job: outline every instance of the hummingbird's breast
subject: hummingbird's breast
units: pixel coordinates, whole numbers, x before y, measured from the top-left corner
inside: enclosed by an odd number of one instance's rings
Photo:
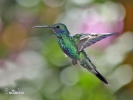
[[[71,37],[70,38],[66,37],[62,37],[64,38],[58,39],[58,44],[59,42],[60,47],[65,54],[71,58],[77,60],[79,60],[79,55],[77,53],[77,49]]]

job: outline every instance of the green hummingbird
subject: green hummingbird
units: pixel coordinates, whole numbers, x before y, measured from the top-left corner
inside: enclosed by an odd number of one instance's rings
[[[49,26],[35,26],[32,28],[49,28],[53,30],[57,38],[58,43],[60,47],[65,54],[72,59],[72,63],[73,65],[77,64],[77,61],[80,62],[81,67],[82,66],[92,73],[97,77],[103,82],[106,84],[108,84],[107,80],[99,73],[95,66],[89,58],[85,51],[83,50],[87,47],[95,43],[100,40],[109,36],[115,35],[117,33],[113,33],[99,34],[95,33],[89,34],[91,33],[85,34],[77,34],[73,36],[70,35],[70,33],[65,25],[61,23],[56,23],[58,24],[54,24]]]

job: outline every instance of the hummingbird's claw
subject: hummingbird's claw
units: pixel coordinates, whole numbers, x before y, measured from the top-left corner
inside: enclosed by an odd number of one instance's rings
[[[72,63],[74,65],[78,64],[77,63],[77,60],[74,60],[73,58]]]

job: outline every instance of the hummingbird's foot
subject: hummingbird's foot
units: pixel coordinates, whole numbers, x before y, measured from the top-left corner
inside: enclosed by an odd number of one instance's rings
[[[72,63],[74,65],[78,64],[77,63],[77,60],[74,60],[73,58]]]

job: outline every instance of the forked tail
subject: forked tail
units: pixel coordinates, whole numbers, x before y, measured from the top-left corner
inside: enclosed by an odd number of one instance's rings
[[[109,84],[105,78],[95,69],[96,73],[92,73],[97,77],[103,82],[106,84]]]
[[[89,58],[90,57],[85,57],[87,58],[82,59],[80,62],[81,65],[85,68],[92,73],[103,82],[106,84],[108,84],[107,80],[99,73],[94,65]]]

